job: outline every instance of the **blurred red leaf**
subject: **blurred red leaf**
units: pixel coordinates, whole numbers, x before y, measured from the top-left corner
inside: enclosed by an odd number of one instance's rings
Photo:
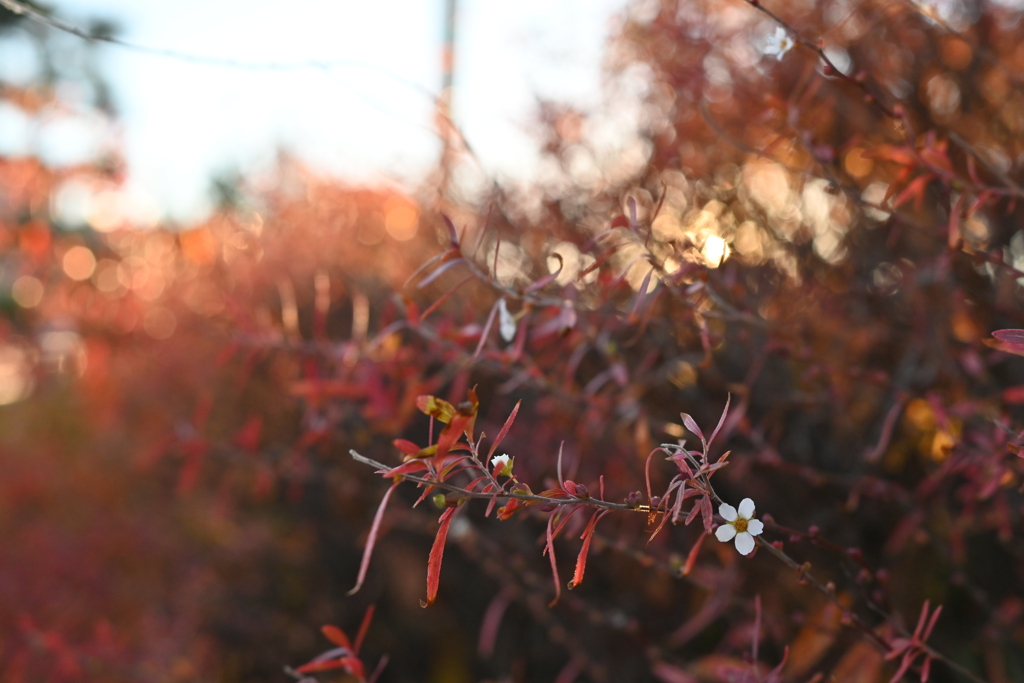
[[[440,571],[446,539],[451,522],[458,508],[450,507],[443,512],[439,520],[440,525],[429,555],[427,571],[427,591],[426,600],[421,602],[422,607],[430,606],[436,599],[439,583]]]

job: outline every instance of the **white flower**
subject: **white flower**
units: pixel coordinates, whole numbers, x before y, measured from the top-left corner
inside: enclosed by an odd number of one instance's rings
[[[782,60],[786,53],[794,47],[795,42],[786,30],[781,26],[776,28],[775,33],[767,38],[768,44],[764,50],[764,54],[769,55],[775,55],[778,61]]]
[[[719,541],[726,542],[735,538],[735,547],[741,555],[747,555],[752,551],[755,545],[754,536],[760,535],[763,530],[763,522],[752,518],[755,510],[755,505],[751,498],[746,498],[741,501],[738,511],[730,505],[723,503],[718,510],[727,523],[719,526],[715,533]]]
[[[509,311],[505,299],[503,298],[499,300],[499,329],[500,335],[506,343],[510,343],[514,338],[516,333],[517,327],[515,319]]]
[[[495,476],[512,476],[512,469],[514,461],[514,457],[512,460],[507,454],[501,454],[503,455],[493,457],[491,461],[492,467],[495,472]]]

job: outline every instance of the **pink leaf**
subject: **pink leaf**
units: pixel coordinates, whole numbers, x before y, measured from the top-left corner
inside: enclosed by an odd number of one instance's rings
[[[708,442],[709,447],[724,425],[729,409],[731,401],[731,393],[727,395],[727,400],[719,421],[710,438]]]
[[[545,551],[548,555],[552,571],[555,590],[555,595],[553,599],[549,604],[549,607],[556,605],[560,597],[560,582],[558,576],[557,564],[553,544],[553,538],[552,525],[556,513],[552,512],[549,516],[546,534],[546,546]]]
[[[643,279],[638,291],[634,306],[630,314],[630,320],[635,321],[638,317],[642,309],[647,294],[647,290],[652,276],[655,270],[652,267],[648,272]]]
[[[485,325],[483,329],[477,346],[472,357],[473,362],[479,356],[488,337],[494,321],[499,309],[499,305],[502,300],[500,298],[492,307]]]
[[[703,443],[705,443],[705,438],[701,430],[692,417],[686,413],[681,413],[684,425],[689,431],[698,436]]]
[[[1003,329],[992,332],[992,336],[1001,341],[1013,344],[1024,344],[1024,330],[1020,329]]]
[[[443,221],[444,221],[448,230],[450,243],[453,248],[459,248],[459,238],[454,224],[447,215],[442,214]]]
[[[464,259],[460,258],[455,258],[443,264],[436,269],[429,275],[420,282],[417,288],[422,289],[431,283],[439,277],[445,272],[453,267],[464,263]]]
[[[351,596],[360,590],[366,575],[385,509],[389,499],[399,482],[397,480],[387,491],[382,499],[371,525],[359,571],[356,584],[347,594]]]

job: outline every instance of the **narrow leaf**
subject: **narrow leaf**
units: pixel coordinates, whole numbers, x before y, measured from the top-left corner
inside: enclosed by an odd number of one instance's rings
[[[442,217],[448,230],[450,245],[454,248],[459,248],[459,239],[457,231],[454,224],[448,216],[442,213]]]
[[[645,276],[639,288],[633,308],[629,316],[630,321],[634,322],[638,319],[647,295],[648,286],[654,271],[652,267]]]
[[[727,400],[719,421],[708,442],[709,447],[721,429],[725,422],[729,409],[731,401],[731,392],[727,396]]]
[[[680,413],[685,427],[692,433],[698,436],[698,437],[705,444],[705,438],[700,428],[689,414],[685,413]]]
[[[410,441],[403,439],[395,439],[392,444],[405,455],[410,456],[415,456],[420,453],[421,449],[418,445]]]
[[[460,258],[456,258],[445,263],[440,266],[420,282],[417,288],[421,289],[427,286],[439,277],[445,272],[455,266],[464,263],[464,259]]]
[[[689,552],[682,571],[683,576],[689,575],[695,565],[696,560],[707,534],[701,534]]]
[[[350,654],[355,652],[346,634],[338,627],[331,625],[325,625],[320,629],[325,638],[337,646],[347,649]]]
[[[558,575],[557,565],[553,543],[553,538],[552,525],[556,512],[552,512],[549,516],[546,534],[546,552],[549,558],[552,571],[555,590],[555,595],[553,599],[549,604],[549,608],[555,606],[559,600],[561,587]]]
[[[422,320],[426,318],[436,310],[465,284],[476,279],[474,275],[469,275],[445,293],[419,315],[419,320]]]
[[[499,309],[499,299],[492,307],[486,323],[483,329],[477,346],[472,357],[474,362],[481,352],[488,337]]]
[[[431,605],[436,599],[438,589],[441,564],[448,530],[455,513],[460,508],[452,507],[446,509],[441,515],[439,528],[429,555],[427,573],[427,597],[425,602],[421,600],[421,606],[425,608]]]
[[[449,249],[449,250],[436,255],[424,263],[411,275],[407,279],[403,285],[403,289],[407,288],[409,284],[416,280],[422,273],[427,271],[434,263],[450,258],[459,258],[459,253],[457,249]]]
[[[359,591],[364,581],[366,575],[385,509],[391,495],[399,483],[397,480],[386,492],[382,499],[371,525],[359,571],[356,584],[347,594],[350,596]]]
[[[490,448],[486,459],[490,460],[498,447],[509,431],[516,417],[521,405],[521,400],[517,402],[517,403],[499,432],[496,437]]]
[[[371,604],[367,609],[365,613],[357,634],[353,649],[353,654],[358,655],[375,612],[375,605]]]

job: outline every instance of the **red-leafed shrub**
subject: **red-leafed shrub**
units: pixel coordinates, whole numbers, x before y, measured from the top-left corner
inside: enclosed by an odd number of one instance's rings
[[[273,177],[241,181],[237,202],[184,229],[141,228],[115,210],[123,174],[115,158],[58,170],[31,156],[0,158],[0,242],[5,300],[0,340],[0,612],[0,674],[3,680],[298,680],[717,681],[1020,681],[1024,670],[1024,462],[1024,294],[1024,26],[1020,9],[1005,4],[697,2],[642,2],[625,14],[609,49],[609,109],[583,112],[550,102],[540,107],[543,181],[473,195],[448,179],[414,197],[389,187],[346,187],[283,155]],[[3,101],[35,117],[59,110],[56,89],[4,87]],[[85,197],[84,226],[68,222],[67,193]],[[469,156],[452,145],[445,163],[455,167]]]

